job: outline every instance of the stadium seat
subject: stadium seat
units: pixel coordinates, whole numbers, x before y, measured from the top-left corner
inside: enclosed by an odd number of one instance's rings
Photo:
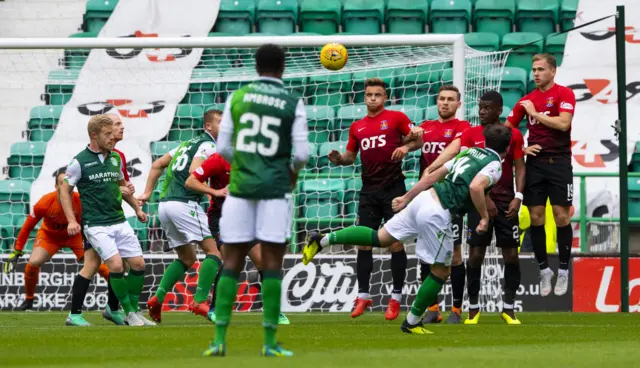
[[[629,217],[640,217],[640,178],[628,178],[628,187],[629,191],[628,196],[629,200],[628,213]]]
[[[139,221],[137,217],[127,217],[127,221],[134,231],[140,243],[142,250],[145,251],[149,250],[149,245],[148,228],[147,224]]]
[[[521,98],[527,93],[527,73],[524,69],[516,67],[504,67],[502,74],[502,79],[500,87],[500,92],[503,98],[504,106],[509,107],[513,107],[518,101]]]
[[[328,174],[339,174],[346,175],[351,174],[359,170],[360,156],[358,155],[354,165],[346,166],[338,166],[329,162],[328,155],[332,150],[336,150],[341,153],[345,152],[347,142],[332,142],[321,144],[318,149],[318,161],[317,166],[319,170],[319,173]]]
[[[435,106],[431,106],[426,109],[425,110],[425,120],[435,120],[439,118],[439,115],[437,106],[433,105]]]
[[[343,215],[348,218],[357,218],[358,213],[357,212],[358,209],[359,195],[362,188],[362,181],[360,177],[356,177],[354,178],[345,180],[345,188],[343,202],[344,206],[343,211]]]
[[[550,34],[555,32],[558,15],[558,0],[518,0],[517,2],[515,18],[517,30],[521,32],[533,32],[538,33],[545,37]]]
[[[414,124],[420,124],[423,119],[424,113],[423,109],[419,106],[415,105],[405,105],[398,104],[394,105],[386,106],[386,109],[390,110],[403,112]]]
[[[204,111],[202,106],[196,105],[179,104],[176,110],[176,113],[169,132],[168,141],[184,141],[192,138],[200,134],[203,128],[203,124],[202,119]]]
[[[465,42],[468,46],[477,50],[489,52],[499,51],[500,39],[497,34],[488,32],[475,32],[473,33],[468,33],[464,35]]]
[[[159,158],[163,156],[178,146],[182,142],[178,141],[160,141],[156,142],[151,142],[150,146],[151,156],[154,161]]]
[[[62,106],[56,105],[58,106],[51,105],[47,106],[38,106],[31,109],[30,114],[30,118],[28,123],[29,139],[31,141],[38,141],[47,142],[52,136],[58,123],[62,110]]]
[[[251,82],[257,78],[257,73],[255,69],[247,67],[245,68],[235,68],[227,70],[222,74],[223,79],[219,84],[220,89],[217,93],[221,101],[226,101],[226,99],[230,93]]]
[[[417,178],[409,178],[405,179],[405,186],[407,191],[411,189],[417,183],[419,179]]]
[[[409,152],[402,162],[403,171],[405,175],[410,172],[419,173],[420,163],[421,149],[417,149],[419,150]]]
[[[0,253],[5,252],[11,251],[12,246],[15,240],[14,235],[14,227],[12,217],[4,215],[0,217]],[[2,204],[0,201],[0,207]]]
[[[506,122],[506,120],[511,111],[511,108],[506,106],[506,103],[503,107],[503,110],[500,116],[500,119],[502,123]]]
[[[296,76],[294,77],[285,75],[283,78],[283,82],[286,89],[301,97],[304,97],[306,88],[308,84],[308,76]],[[289,73],[293,70],[288,69]]]
[[[221,32],[236,35],[244,35],[252,32],[255,21],[255,15],[256,7],[255,0],[221,0],[218,16],[215,22],[214,29],[215,32]]]
[[[510,33],[504,36],[502,42],[502,50],[507,50],[533,42],[535,43],[519,49],[512,51],[508,57],[506,62],[506,66],[520,67],[526,70],[531,70],[532,59],[533,55],[537,54],[542,52],[542,42],[544,41],[534,42],[542,39],[541,35],[537,33],[515,32],[517,33]]]
[[[561,31],[566,31],[574,27],[574,21],[576,17],[578,6],[579,0],[563,0],[560,9],[559,20]]]
[[[429,14],[430,33],[449,34],[463,34],[468,33],[471,16],[471,2],[468,0],[432,0],[430,13]]]
[[[357,105],[347,105],[342,107],[338,109],[335,121],[334,129],[346,129],[348,130],[353,122],[360,120],[367,115],[367,106],[363,104],[359,104]]]
[[[562,64],[563,57],[567,36],[567,34],[561,34],[557,35],[551,35],[547,37],[545,45],[545,52],[551,54],[556,58],[558,67]]]
[[[70,100],[73,93],[74,87],[80,71],[79,69],[69,69],[65,70],[54,70],[48,73],[48,81],[45,87],[45,92],[43,99],[47,105],[64,105]]]
[[[314,75],[309,77],[309,85],[305,92],[310,101],[310,105],[322,105],[335,106],[347,104],[349,101],[349,96],[348,92],[351,91],[352,83],[352,73],[329,73],[327,74]]]
[[[366,80],[370,78],[380,78],[385,82],[387,94],[389,98],[393,95],[393,91],[395,86],[394,81],[394,77],[402,74],[403,69],[397,68],[392,69],[385,69],[366,71],[361,71],[353,73],[353,85],[351,89],[354,93],[353,102],[355,104],[364,103],[365,88],[364,85]]]
[[[318,144],[309,142],[311,143],[308,143],[309,151],[309,159],[305,167],[302,172],[308,172],[315,171],[317,167],[318,153]]]
[[[84,21],[83,28],[86,32],[99,32],[105,24],[118,3],[118,0],[88,0],[85,13],[83,17]]]
[[[65,49],[64,54],[63,64],[66,69],[81,69],[89,55],[90,51],[89,49]],[[97,32],[79,32],[81,33],[76,33],[69,36],[71,38],[93,38],[97,37]]]
[[[18,142],[11,145],[10,155],[7,161],[9,168],[9,177],[13,179],[20,179],[30,181],[34,181],[39,174],[43,163],[46,150],[46,142]]]
[[[343,32],[365,35],[376,34],[382,33],[382,24],[384,23],[385,5],[384,0],[344,0],[343,18]]]
[[[477,0],[475,6],[473,22],[475,32],[488,32],[495,33],[501,39],[504,35],[513,31],[514,18],[515,12],[515,0]]]
[[[309,134],[308,141],[320,144],[330,141],[331,125],[335,117],[335,111],[332,107],[320,105],[312,105],[306,107]]]
[[[425,107],[434,104],[434,97],[441,84],[442,72],[441,68],[433,64],[427,64],[412,68],[404,68],[404,74],[396,76],[394,81],[395,91],[395,96],[400,100],[402,104],[409,105],[415,105]]]
[[[299,203],[302,210],[302,217],[309,219],[330,219],[338,216],[345,189],[345,182],[341,179],[317,179],[313,180],[306,180],[302,182]]]
[[[295,32],[296,25],[298,22],[298,4],[297,0],[258,0],[256,18],[257,29],[261,32],[265,32],[280,35],[287,35]]]
[[[7,217],[13,223],[15,224],[14,217],[18,216],[23,217],[28,213],[29,202],[30,198],[31,182],[22,180],[11,179],[7,180],[0,180],[0,217]],[[19,224],[20,227],[23,224]]]
[[[425,26],[427,22],[427,14],[429,7],[429,0],[393,0],[387,4],[386,21],[387,29],[387,33],[398,34],[420,34],[425,33]]]
[[[342,18],[342,4],[341,0],[302,0],[300,7],[300,29],[304,32],[311,32],[323,35],[330,35],[338,32],[340,23]]]
[[[182,104],[201,105],[207,105],[215,103],[217,100],[217,92],[221,89],[216,81],[221,75],[220,71],[209,69],[193,69],[191,77],[191,82],[188,90],[181,102]]]
[[[204,48],[201,57],[200,61],[196,68],[214,69],[222,72],[235,66],[240,66],[240,61],[238,60],[238,56],[235,49],[209,48]],[[207,37],[228,37],[233,36],[235,34],[219,32],[210,32]]]

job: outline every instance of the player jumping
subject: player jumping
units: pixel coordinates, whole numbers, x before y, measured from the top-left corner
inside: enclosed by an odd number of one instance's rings
[[[142,326],[146,323],[138,316],[132,304],[138,300],[144,284],[144,261],[138,239],[125,218],[121,203],[123,198],[134,209],[139,220],[143,222],[147,222],[147,216],[140,208],[137,201],[132,195],[121,192],[121,187],[127,187],[122,170],[121,156],[114,152],[114,122],[108,115],[96,115],[91,118],[88,125],[90,143],[84,150],[77,154],[67,168],[65,179],[60,189],[60,199],[68,224],[67,230],[70,236],[78,234],[83,230],[74,215],[71,196],[74,186],[78,187],[82,209],[82,221],[86,238],[109,268],[111,285],[125,312],[125,322],[130,326]],[[124,278],[123,258],[127,261],[130,268],[127,278]]]
[[[292,212],[292,192],[299,170],[304,167],[309,155],[306,113],[303,100],[295,96],[284,87],[282,80],[285,64],[284,49],[272,44],[260,46],[255,55],[259,79],[235,91],[227,100],[223,114],[219,144],[220,153],[231,165],[229,191],[223,205],[220,223],[221,238],[225,241],[223,271],[217,286],[216,307],[216,328],[215,339],[203,356],[224,356],[226,351],[226,334],[237,292],[239,276],[245,265],[245,258],[252,244],[260,241],[263,273],[262,283],[264,342],[261,354],[265,356],[293,356],[292,352],[282,348],[276,338],[282,291],[282,263],[286,248],[285,242],[291,230]]]
[[[461,216],[474,207],[481,215],[481,219],[476,228],[476,232],[483,233],[487,231],[490,219],[486,205],[485,192],[501,178],[501,159],[505,156],[511,137],[511,130],[500,125],[492,125],[483,130],[487,149],[472,148],[463,152],[433,172],[425,174],[415,186],[403,196],[393,199],[393,209],[400,212],[389,221],[378,231],[365,227],[359,226],[350,227],[324,236],[313,232],[303,250],[303,263],[307,264],[324,246],[335,244],[353,244],[386,247],[398,241],[411,241],[417,237],[416,254],[420,261],[430,264],[430,274],[420,287],[411,309],[401,327],[403,333],[426,334],[432,333],[423,327],[422,318],[426,309],[436,301],[440,291],[450,274],[450,267],[453,255],[453,232],[451,226],[451,219],[456,216]]]
[[[524,203],[530,211],[531,221],[530,233],[535,255],[540,268],[540,293],[543,297],[550,294],[552,279],[554,275],[548,264],[546,247],[545,220],[545,206],[548,198],[552,206],[554,219],[557,227],[557,241],[559,252],[559,270],[553,294],[560,296],[567,292],[569,279],[569,267],[573,235],[570,212],[573,199],[573,175],[571,145],[571,126],[576,101],[574,93],[571,89],[554,83],[557,65],[555,57],[549,54],[538,54],[533,57],[532,68],[536,89],[522,98],[513,108],[506,122],[516,128],[526,114],[528,118],[527,125],[529,131],[526,166],[527,172],[524,191]]]
[[[228,192],[229,176],[231,168],[229,164],[223,157],[216,153],[208,158],[200,167],[193,171],[185,183],[185,188],[202,193],[210,196],[210,205],[207,213],[210,231],[215,238],[217,247],[222,251],[223,243],[220,236],[219,222],[223,203]],[[261,252],[261,245],[256,243],[248,249],[248,256],[258,270],[261,281],[263,278]],[[209,307],[208,319],[216,323],[215,307],[216,291],[216,286],[221,276],[221,270],[219,270],[216,277],[213,288],[212,297]],[[283,313],[280,314],[278,323],[286,325],[291,323]],[[209,186],[202,183],[209,181]],[[215,110],[221,115],[221,111]]]
[[[402,161],[411,147],[403,145],[403,136],[407,136],[413,127],[412,123],[404,113],[385,109],[384,104],[388,100],[384,80],[372,78],[365,81],[365,100],[367,107],[367,116],[351,125],[349,132],[349,139],[344,154],[334,150],[329,153],[329,160],[336,165],[353,165],[360,150],[362,166],[362,188],[360,192],[358,208],[358,224],[377,230],[383,219],[386,223],[393,217],[394,213],[391,208],[391,200],[406,193],[405,180],[402,170]],[[356,261],[358,285],[358,294],[351,317],[355,318],[361,315],[372,303],[369,291],[370,278],[373,270],[373,254],[371,246],[359,246]],[[406,273],[407,259],[403,244],[398,243],[391,246],[391,265],[393,284],[392,294],[385,315],[386,320],[394,320],[399,315],[402,290]]]
[[[185,183],[190,174],[215,152],[221,116],[214,111],[208,111],[203,117],[205,133],[184,142],[154,162],[148,176],[145,191],[138,199],[143,203],[149,199],[157,181],[168,166],[167,178],[161,197],[158,213],[162,228],[168,240],[169,247],[175,251],[179,259],[174,260],[166,269],[154,296],[150,298],[147,304],[150,317],[157,322],[161,322],[162,304],[167,293],[172,291],[175,284],[184,278],[185,273],[196,261],[196,250],[190,245],[196,242],[205,253],[205,259],[201,262],[198,274],[197,289],[189,309],[195,314],[207,318],[209,307],[207,303],[208,295],[221,263],[221,255],[209,230],[205,213],[200,205],[202,194],[185,187]]]
[[[462,133],[470,127],[469,122],[456,119],[456,113],[461,104],[460,93],[457,87],[450,85],[442,85],[439,90],[437,97],[438,119],[425,121],[418,127],[413,128],[411,134],[405,138],[405,142],[413,142],[411,150],[421,148],[420,165],[420,178],[428,167],[433,163],[441,152],[455,139],[459,138]],[[454,250],[451,269],[451,279],[453,299],[451,313],[445,323],[450,324],[456,324],[461,322],[461,314],[465,283],[466,272],[461,250],[462,238],[461,233],[463,229],[463,217],[457,217],[452,220]],[[440,323],[443,319],[437,302],[427,310],[423,323]],[[425,263],[420,263],[423,282],[429,274],[429,265]]]

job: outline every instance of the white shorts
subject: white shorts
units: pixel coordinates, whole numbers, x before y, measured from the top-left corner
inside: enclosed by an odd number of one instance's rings
[[[168,240],[169,248],[173,249],[183,245],[201,241],[212,237],[208,225],[207,217],[205,213],[198,203],[194,201],[187,202],[171,201],[160,202],[158,212],[158,216],[163,230]]]
[[[451,265],[453,250],[453,232],[451,226],[451,214],[439,204],[428,190],[417,196],[406,208],[392,218],[384,227],[391,236],[401,241],[409,241],[417,238],[416,247],[416,255],[423,263],[432,264],[438,263],[447,266]]]
[[[292,210],[292,198],[290,194],[285,198],[258,200],[239,198],[228,195],[223,204],[220,222],[220,233],[221,239],[225,244],[244,243],[256,240],[275,243],[285,243],[291,232]]]
[[[142,250],[138,239],[128,222],[106,226],[102,226],[84,227],[84,233],[86,238],[99,255],[105,261],[118,254],[123,258],[129,258],[142,256]]]

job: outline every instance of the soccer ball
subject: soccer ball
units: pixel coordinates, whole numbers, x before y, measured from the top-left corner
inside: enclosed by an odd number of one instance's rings
[[[342,44],[336,43],[330,43],[325,45],[322,49],[320,53],[320,62],[326,69],[331,70],[339,70],[343,68],[347,62],[348,56],[347,50]]]

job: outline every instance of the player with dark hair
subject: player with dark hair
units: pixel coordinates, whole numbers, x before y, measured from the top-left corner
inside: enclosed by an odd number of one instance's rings
[[[358,226],[350,227],[324,236],[318,233],[311,233],[308,241],[303,250],[303,263],[307,263],[325,246],[335,244],[353,244],[386,247],[398,241],[411,241],[417,237],[416,246],[416,255],[423,262],[430,264],[430,273],[419,289],[411,309],[401,327],[403,333],[426,334],[432,333],[423,328],[422,318],[427,307],[435,302],[440,291],[450,274],[450,267],[453,254],[453,236],[450,222],[454,216],[461,216],[474,207],[482,216],[475,230],[480,234],[487,231],[490,219],[486,205],[485,194],[493,184],[499,181],[501,174],[501,159],[505,156],[511,137],[511,131],[502,125],[492,125],[483,130],[487,148],[471,148],[464,151],[433,172],[425,174],[415,186],[403,196],[393,199],[393,209],[399,212],[378,231],[366,227]]]
[[[225,243],[223,268],[217,288],[216,303],[216,328],[215,339],[202,355],[207,356],[224,356],[226,352],[226,335],[237,293],[239,276],[250,248],[257,242],[261,243],[264,344],[261,351],[262,356],[288,357],[294,354],[280,346],[276,337],[277,328],[279,320],[282,284],[282,263],[286,248],[286,240],[291,231],[292,210],[292,192],[297,180],[298,172],[306,164],[309,154],[306,112],[303,100],[286,89],[282,81],[285,65],[285,53],[281,47],[267,43],[258,49],[255,56],[259,78],[230,94],[224,108],[219,137],[219,152],[231,166],[228,193],[223,203],[220,224],[220,234]]]
[[[430,164],[435,161],[440,153],[455,139],[460,138],[458,137],[471,126],[467,121],[456,119],[456,113],[461,104],[461,96],[458,88],[452,85],[444,85],[439,88],[437,97],[438,119],[425,121],[418,127],[413,128],[411,134],[405,138],[405,142],[414,142],[411,149],[421,148],[420,165],[420,178]],[[461,233],[463,229],[463,217],[453,219],[452,227],[454,236],[454,250],[451,269],[451,278],[453,301],[450,315],[445,323],[452,324],[461,323],[462,304],[464,292],[466,272],[461,250],[462,238]],[[439,304],[430,306],[425,316],[423,323],[438,323],[442,321]],[[424,281],[429,274],[429,265],[421,262],[421,275]]]
[[[571,142],[571,127],[576,101],[574,93],[570,88],[556,84],[554,80],[557,66],[555,57],[549,54],[538,54],[533,57],[532,68],[536,89],[522,98],[513,108],[506,123],[516,128],[527,114],[527,127],[529,131],[526,167],[527,172],[524,193],[524,203],[530,211],[531,223],[530,231],[532,243],[540,271],[540,296],[550,295],[553,272],[549,267],[547,258],[545,225],[545,208],[548,198],[551,204],[557,229],[557,241],[559,252],[559,269],[554,291],[554,295],[563,295],[567,292],[569,279],[569,267],[573,235],[570,212],[573,199],[573,176]]]
[[[413,124],[403,112],[384,109],[387,96],[384,80],[372,78],[365,81],[365,100],[367,107],[367,116],[351,125],[349,132],[349,140],[344,154],[334,150],[329,153],[329,160],[336,165],[353,165],[360,150],[362,166],[362,188],[360,192],[358,210],[358,224],[377,230],[383,221],[387,222],[395,215],[390,205],[393,198],[403,195],[406,191],[401,162],[411,147],[403,145],[403,136],[409,135]],[[358,246],[357,265],[358,294],[351,317],[355,318],[361,315],[372,303],[369,291],[370,278],[373,268],[372,246]],[[407,257],[402,243],[391,245],[391,265],[393,284],[392,294],[385,315],[386,320],[393,320],[398,317],[407,264]]]

